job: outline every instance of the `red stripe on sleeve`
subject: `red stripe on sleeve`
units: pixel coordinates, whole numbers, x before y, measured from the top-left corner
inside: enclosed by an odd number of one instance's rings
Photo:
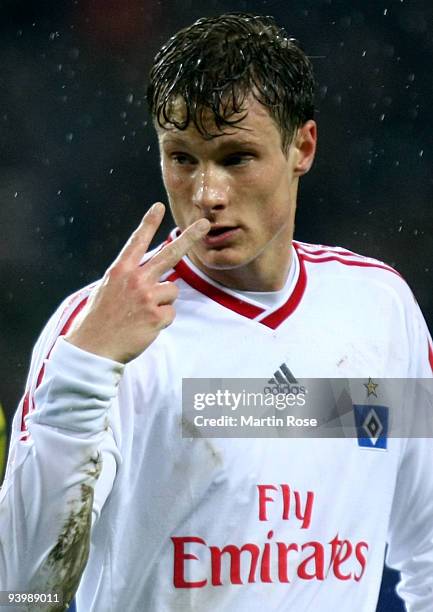
[[[433,373],[433,349],[431,344],[428,340],[428,354],[430,366]]]
[[[35,390],[39,387],[43,379],[45,371],[45,363],[49,358],[56,341],[58,337],[65,335],[69,330],[73,322],[86,304],[88,299],[88,295],[78,304],[63,326],[60,332],[54,341],[39,371],[35,388]],[[23,402],[21,425],[21,430],[23,433],[21,439],[23,441],[27,440],[29,436],[25,421],[25,417],[32,411],[34,410],[34,402],[33,395],[30,390],[26,392]]]
[[[344,265],[358,267],[369,267],[383,269],[393,273],[400,277],[401,277],[400,273],[391,267],[384,264],[365,261],[355,261],[336,256],[330,256],[316,259],[307,255],[304,253],[300,253],[300,257],[304,260],[308,261],[312,263],[323,263],[331,261],[337,261]]]

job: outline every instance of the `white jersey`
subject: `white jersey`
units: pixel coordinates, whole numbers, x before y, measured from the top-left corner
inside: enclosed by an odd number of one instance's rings
[[[21,590],[60,586],[71,569],[64,529],[69,530],[69,540],[82,530],[80,512],[89,502],[88,492],[95,488],[90,554],[77,594],[77,612],[204,612],[313,611],[372,612],[376,609],[386,548],[388,564],[402,573],[398,590],[409,611],[425,612],[433,610],[433,439],[389,438],[384,446],[363,445],[357,437],[344,439],[182,438],[182,380],[188,378],[272,378],[283,363],[296,378],[359,378],[366,382],[381,378],[432,378],[433,353],[427,328],[412,293],[400,276],[386,264],[340,249],[293,242],[292,277],[280,302],[268,307],[248,294],[228,289],[209,279],[185,258],[166,276],[180,287],[175,320],[146,351],[126,366],[82,351],[60,338],[85,303],[91,287],[68,299],[48,325],[35,349],[26,394],[15,418],[8,469],[0,500],[0,590]]]

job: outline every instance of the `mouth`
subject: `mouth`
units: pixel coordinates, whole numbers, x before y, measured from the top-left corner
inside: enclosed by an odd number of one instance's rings
[[[204,243],[208,246],[218,246],[222,245],[227,242],[237,234],[241,229],[237,226],[231,226],[215,225],[211,227],[208,233],[203,239]]]

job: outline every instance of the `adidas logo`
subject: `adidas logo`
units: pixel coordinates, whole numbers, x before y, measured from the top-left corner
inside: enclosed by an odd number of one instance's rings
[[[275,373],[274,371],[274,378],[268,379],[268,384],[277,385],[295,384],[298,382],[288,367],[284,362]]]
[[[265,393],[270,393],[274,394],[283,393],[294,393],[295,395],[299,393],[305,393],[306,391],[304,386],[300,386],[298,381],[286,364],[284,362],[273,375],[275,376],[267,381],[269,386],[265,387]]]

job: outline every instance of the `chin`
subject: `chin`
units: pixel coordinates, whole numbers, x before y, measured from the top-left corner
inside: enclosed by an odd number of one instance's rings
[[[257,258],[257,253],[240,253],[230,249],[222,249],[219,251],[216,250],[199,253],[194,253],[196,261],[200,261],[200,264],[210,270],[235,270],[248,265]]]
[[[230,270],[242,267],[249,262],[248,258],[237,253],[233,253],[230,249],[222,249],[221,251],[217,251],[195,254],[195,257],[200,261],[202,265],[210,269],[217,270]]]

